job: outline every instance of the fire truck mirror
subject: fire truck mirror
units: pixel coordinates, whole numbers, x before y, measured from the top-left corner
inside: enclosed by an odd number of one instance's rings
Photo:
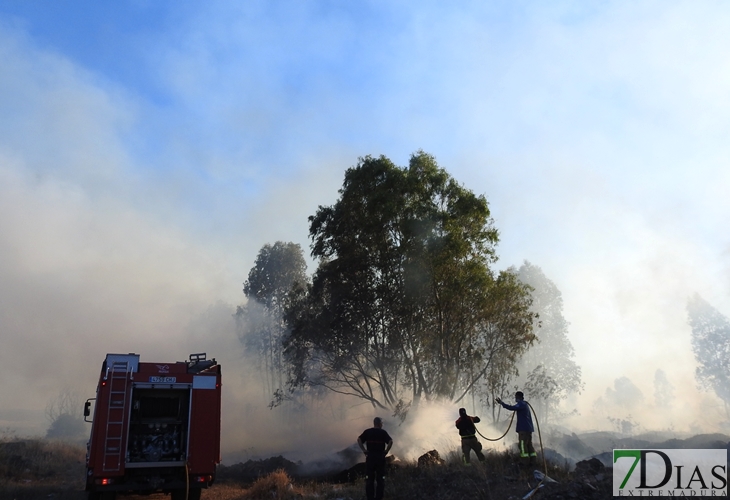
[[[84,409],[84,413],[83,411],[84,417],[84,422],[93,422],[87,418],[91,415],[91,401],[93,401],[97,398],[90,398],[85,402]]]

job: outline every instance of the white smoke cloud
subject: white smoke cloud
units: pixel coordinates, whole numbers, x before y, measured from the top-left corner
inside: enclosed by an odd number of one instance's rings
[[[562,291],[573,344],[586,381],[586,393],[573,401],[581,412],[575,427],[603,427],[590,416],[593,402],[622,375],[630,378],[645,395],[652,394],[653,373],[661,368],[675,387],[674,428],[716,424],[720,417],[704,418],[701,412],[712,396],[695,388],[685,308],[686,298],[697,291],[723,313],[730,314],[730,243],[724,230],[730,221],[727,125],[730,112],[725,28],[730,11],[717,3],[700,2],[502,7],[474,2],[457,8],[426,4],[418,9],[388,3],[326,12],[292,2],[276,8],[263,2],[247,7],[213,3],[180,11],[175,23],[145,37],[145,47],[126,46],[154,89],[82,65],[53,44],[41,46],[29,31],[0,17],[0,336],[0,362],[7,370],[0,391],[0,407],[38,412],[65,386],[91,392],[105,352],[139,352],[146,360],[175,360],[202,349],[225,363],[225,427],[245,449],[253,432],[236,424],[240,414],[271,422],[239,366],[241,352],[227,314],[242,300],[241,286],[260,246],[279,240],[307,244],[307,216],[335,200],[344,170],[366,154],[385,154],[403,166],[412,152],[422,147],[469,189],[488,197],[501,235],[500,266],[519,265],[525,258],[540,266]],[[333,414],[335,440],[321,430],[322,451],[351,441],[373,416],[358,406],[351,415],[329,401],[314,415]],[[653,415],[648,402],[646,415],[634,415],[649,427]],[[454,420],[434,409],[434,422]],[[289,436],[271,448],[287,450]]]

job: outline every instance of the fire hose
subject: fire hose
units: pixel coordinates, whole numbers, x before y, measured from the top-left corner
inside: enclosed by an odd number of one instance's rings
[[[189,468],[187,459],[186,458],[185,467],[186,479],[185,500],[189,500],[189,496],[190,480]]]
[[[547,465],[544,450],[538,418],[534,409],[529,402],[525,402],[528,406],[534,418],[537,427],[543,463],[544,474],[537,485],[525,496],[524,495],[523,500],[529,498],[537,491],[548,476],[547,471]],[[475,428],[477,434],[487,441],[498,441],[505,437],[511,428],[515,415],[514,410],[507,429],[500,437],[494,439],[486,437]]]

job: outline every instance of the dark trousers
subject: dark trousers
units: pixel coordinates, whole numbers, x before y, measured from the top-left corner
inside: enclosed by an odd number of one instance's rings
[[[523,461],[528,460],[530,465],[535,464],[536,458],[536,453],[532,443],[532,432],[518,432],[520,456]]]
[[[366,496],[367,500],[382,500],[384,493],[384,489],[385,467],[386,463],[385,456],[369,455],[366,458],[366,469],[367,473],[366,482]]]
[[[461,443],[462,447],[463,456],[463,460],[465,464],[470,464],[470,453],[473,449],[475,453],[480,462],[484,462],[485,458],[482,452],[482,445],[474,435],[470,437],[462,437]]]

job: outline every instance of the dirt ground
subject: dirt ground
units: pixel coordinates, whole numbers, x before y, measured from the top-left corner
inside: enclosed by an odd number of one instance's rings
[[[411,464],[391,468],[386,479],[386,499],[399,500],[433,499],[438,500],[461,500],[467,498],[471,500],[517,500],[522,498],[539,483],[529,471],[520,471],[510,465],[503,468],[477,463],[468,468],[460,464],[444,464],[427,467],[421,467]],[[242,483],[228,480],[215,484],[209,489],[203,490],[202,500],[310,499],[326,500],[359,500],[364,498],[364,479],[357,477],[343,483],[334,483],[306,480],[293,480],[282,470],[267,475],[252,483]],[[536,499],[574,499],[587,500],[611,498],[612,475],[610,469],[605,469],[599,462],[586,464],[570,474],[556,470],[554,475],[560,478],[559,483],[547,483],[530,498]],[[81,481],[66,483],[51,479],[7,481],[0,483],[0,500],[86,500]],[[163,493],[146,496],[117,496],[121,500],[162,500],[171,498]]]

